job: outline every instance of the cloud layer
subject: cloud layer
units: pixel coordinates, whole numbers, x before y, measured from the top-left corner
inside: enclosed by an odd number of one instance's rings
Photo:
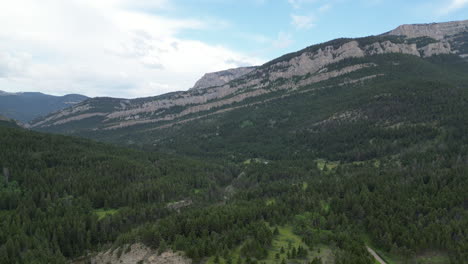
[[[203,73],[231,67],[260,64],[264,61],[234,51],[222,46],[212,45],[196,40],[180,38],[181,32],[192,30],[208,30],[213,22],[196,19],[175,19],[148,13],[147,10],[162,10],[172,8],[169,0],[142,0],[138,1],[122,0],[65,0],[16,0],[2,5],[0,12],[0,88],[9,91],[38,91],[55,94],[82,93],[91,96],[135,97],[155,95],[171,91],[188,89]]]

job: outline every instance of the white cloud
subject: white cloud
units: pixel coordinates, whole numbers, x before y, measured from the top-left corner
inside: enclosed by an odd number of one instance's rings
[[[288,0],[288,2],[293,8],[297,9],[302,7],[303,5],[313,3],[317,1],[315,0]]]
[[[281,32],[278,33],[278,35],[277,39],[273,41],[273,47],[279,49],[283,49],[289,47],[293,42],[292,35],[281,31]]]
[[[4,52],[0,52],[0,78],[3,78],[12,77],[18,74],[25,69],[30,62],[31,58],[31,55],[27,53],[20,53],[16,52],[14,53]]]
[[[291,24],[298,29],[304,29],[306,30],[311,28],[315,26],[313,22],[315,20],[313,16],[307,16],[295,15],[291,15],[291,20],[292,18]]]
[[[93,96],[137,97],[155,95],[176,90],[184,90],[189,88],[206,72],[214,71],[235,67],[240,64],[247,65],[264,63],[260,59],[242,54],[221,46],[211,45],[200,41],[180,38],[180,33],[185,30],[206,30],[211,28],[213,21],[194,19],[174,19],[148,13],[148,10],[172,9],[170,0],[142,0],[138,1],[124,0],[41,0],[16,0],[3,3],[0,12],[0,88],[9,91],[40,91],[53,94],[80,93]],[[229,26],[218,20],[217,25]]]
[[[449,4],[445,7],[440,10],[440,14],[444,15],[458,10],[467,6],[468,4],[468,0],[451,0]]]

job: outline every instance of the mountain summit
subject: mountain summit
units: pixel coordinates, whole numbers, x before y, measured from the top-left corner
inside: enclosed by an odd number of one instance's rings
[[[225,84],[233,80],[241,77],[249,73],[255,69],[255,67],[241,67],[239,68],[235,68],[206,74],[199,80],[197,81],[192,89],[202,89],[216,86],[220,86]]]

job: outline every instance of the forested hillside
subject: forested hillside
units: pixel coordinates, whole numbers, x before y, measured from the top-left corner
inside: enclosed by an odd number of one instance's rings
[[[12,128],[1,128],[1,166],[8,169],[3,181],[0,199],[2,222],[0,238],[2,263],[64,263],[66,259],[81,256],[87,252],[140,241],[154,248],[182,250],[196,262],[246,263],[307,260],[313,263],[321,263],[322,259],[330,259],[335,263],[374,263],[364,246],[373,246],[388,258],[402,261],[421,261],[429,251],[445,263],[464,263],[467,258],[467,186],[468,160],[465,130],[467,123],[460,119],[458,123],[433,142],[425,144],[423,149],[417,147],[400,154],[360,162],[301,159],[268,161],[255,158],[238,164],[227,163],[216,165],[189,159],[123,149],[80,139],[36,133]],[[178,213],[166,206],[182,199],[194,201],[192,205]]]
[[[398,154],[406,150],[419,149],[423,150],[429,145],[446,136],[448,132],[459,133],[465,129],[468,97],[468,63],[459,57],[452,55],[437,56],[427,59],[401,54],[388,54],[348,60],[327,67],[341,69],[352,65],[373,64],[377,66],[318,83],[298,88],[292,92],[285,93],[280,91],[232,105],[233,111],[218,113],[213,109],[212,114],[186,122],[159,128],[150,125],[112,130],[82,132],[77,134],[104,141],[155,150],[205,157],[222,157],[234,162],[240,162],[253,158],[272,160],[307,158],[346,161],[363,161]],[[381,74],[375,79],[355,83],[346,81]]]
[[[229,170],[229,166],[217,166],[198,161],[124,149],[80,139],[49,135],[0,126],[0,166],[2,170],[0,188],[0,214],[1,218],[0,239],[0,263],[64,263],[66,259],[81,256],[88,250],[97,250],[102,245],[113,242],[119,234],[147,221],[152,221],[171,214],[172,210],[167,208],[168,203],[186,199],[191,199],[196,206],[200,206],[208,201],[216,201],[220,196],[218,188],[231,180],[235,172]]]

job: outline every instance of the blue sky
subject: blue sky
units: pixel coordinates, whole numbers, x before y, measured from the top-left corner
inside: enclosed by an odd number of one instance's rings
[[[11,92],[24,91],[38,91],[52,94],[81,93],[89,96],[138,97],[156,95],[172,91],[189,89],[204,73],[241,66],[261,64],[286,53],[298,50],[310,45],[341,37],[358,37],[383,33],[403,24],[439,22],[468,19],[468,0],[289,0],[76,0],[17,0],[0,3],[0,90]]]
[[[289,52],[303,48],[310,45],[342,37],[359,37],[378,34],[388,31],[402,24],[426,23],[468,19],[468,1],[425,0],[321,0],[205,0],[183,0],[174,2],[175,8],[168,8],[164,14],[171,16],[184,17],[207,18],[213,20],[213,30],[182,32],[181,37],[195,38],[200,39],[214,45],[219,44],[268,60]],[[267,45],[278,41],[277,45],[269,46]]]

